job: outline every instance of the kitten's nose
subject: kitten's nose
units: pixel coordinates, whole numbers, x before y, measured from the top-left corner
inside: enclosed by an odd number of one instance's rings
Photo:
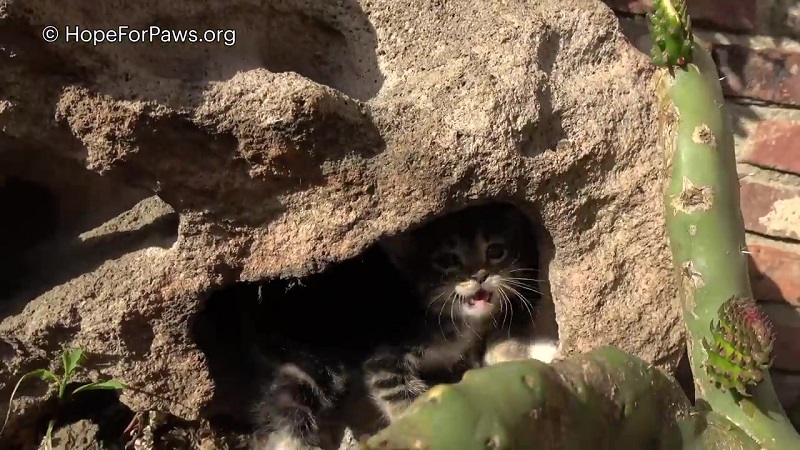
[[[488,272],[484,269],[479,270],[479,271],[472,275],[471,279],[475,280],[479,283],[483,283],[486,279],[488,276]]]

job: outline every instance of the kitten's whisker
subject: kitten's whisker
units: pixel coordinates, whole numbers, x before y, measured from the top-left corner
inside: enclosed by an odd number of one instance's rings
[[[541,272],[541,270],[540,269],[532,268],[515,268],[517,269],[512,269],[507,272],[511,273],[520,272],[526,272],[524,271],[531,272]]]
[[[458,332],[459,329],[457,324],[456,323],[453,311],[456,301],[460,301],[460,296],[454,289],[450,308],[450,319],[455,331]]]
[[[526,290],[527,291],[549,298],[549,296],[545,293],[526,284],[518,282],[508,281],[507,282],[508,284],[517,288]]]
[[[502,280],[509,285],[535,293],[542,296],[542,297],[549,298],[551,297],[549,295],[539,290],[532,287],[528,284],[512,279],[505,278],[507,279]]]
[[[498,291],[500,295],[501,299],[501,308],[504,304],[508,306],[504,314],[503,319],[502,328],[505,328],[506,319],[510,311],[510,322],[508,323],[513,323],[513,306],[506,294],[501,287]],[[510,326],[508,330],[510,337]]]
[[[501,324],[501,328],[504,328],[506,319],[508,314],[508,312],[505,308],[505,302],[502,296],[502,291],[498,290],[497,293],[500,299],[499,309],[500,311],[503,315],[503,320]],[[494,315],[493,317],[493,323],[495,324],[495,328],[496,328],[496,324],[494,321]]]
[[[444,339],[447,340],[447,337],[442,325],[442,316],[447,300],[445,300],[445,302],[439,310],[438,316],[438,320],[437,320],[440,331],[441,332]],[[445,291],[443,291],[442,295],[444,295]]]
[[[442,336],[446,342],[447,338],[447,334],[444,330],[444,326],[442,324],[442,314],[444,314],[444,310],[447,306],[447,303],[450,303],[450,321],[454,320],[453,319],[453,306],[456,301],[455,297],[457,293],[451,289],[450,293],[439,311],[439,328],[442,332]]]
[[[529,290],[535,290],[536,289],[529,284],[515,279],[505,278],[503,281],[515,286],[522,287]]]
[[[507,302],[511,311],[511,315],[509,325],[506,329],[507,331],[507,339],[510,339],[511,335],[511,331],[512,329],[511,324],[513,324],[513,309],[514,309],[512,304],[508,298],[506,293],[504,291],[503,293],[503,297],[505,302]]]
[[[533,278],[521,277],[507,277],[507,279],[517,280],[537,282],[546,282],[546,280],[542,280]]]
[[[510,285],[506,284],[504,286],[517,296],[521,301],[524,307],[528,313],[530,317],[532,322],[534,321],[533,312],[531,306],[526,298]]]
[[[435,302],[440,298],[447,292],[443,291],[442,293],[435,297],[427,304],[426,309],[429,309],[433,304]]]

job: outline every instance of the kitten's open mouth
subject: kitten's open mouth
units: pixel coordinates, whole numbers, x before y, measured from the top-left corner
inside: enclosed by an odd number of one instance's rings
[[[481,289],[476,293],[469,299],[468,303],[470,307],[485,307],[489,305],[491,299],[491,295],[488,291]]]

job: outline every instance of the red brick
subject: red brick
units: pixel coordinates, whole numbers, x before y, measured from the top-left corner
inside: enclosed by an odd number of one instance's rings
[[[781,209],[780,205],[775,204],[780,201],[800,198],[800,188],[781,187],[742,180],[740,184],[740,204],[746,230],[761,234],[780,238],[795,239],[800,239],[800,222],[796,223],[791,222],[789,216],[792,211],[780,210],[776,212],[786,215],[787,220],[778,221],[776,225],[770,226],[767,217],[775,213],[777,209]],[[781,227],[777,224],[788,224],[787,226]]]
[[[724,78],[721,82],[726,95],[756,99],[776,103],[796,106],[800,105],[800,53],[773,48],[755,50],[741,45],[735,45],[713,44],[712,53]]]
[[[771,121],[767,120],[759,123],[751,134],[750,139],[751,147],[748,153],[744,156],[743,161],[759,166],[771,168],[786,172],[800,174],[800,121]]]
[[[750,253],[749,258],[750,275],[753,294],[756,299],[766,301],[784,301],[800,307],[800,253],[764,245],[752,244],[747,246]]]
[[[774,363],[773,367],[780,370],[795,371],[800,371],[800,311],[795,307],[783,304],[765,305],[761,307],[772,323],[775,334],[774,358]]]
[[[692,19],[692,23],[698,26],[725,31],[744,32],[755,31],[758,21],[758,0],[734,0],[730,1],[710,0],[688,0],[689,13]],[[653,0],[603,0],[607,5],[616,11],[635,14],[644,14],[652,10]]]
[[[789,9],[789,3],[796,0],[784,0],[767,4],[763,0],[759,6],[759,0],[688,0],[689,10],[695,28],[703,28],[721,31],[730,31],[739,33],[756,34],[800,38],[800,12],[797,8]],[[603,0],[607,5],[617,12],[640,15],[651,11],[653,0]]]
[[[759,6],[759,11],[756,29],[757,33],[765,35],[790,37],[795,39],[800,38],[800,8],[797,7],[797,0],[772,0],[770,1],[762,0]]]
[[[790,371],[784,371],[773,368],[771,375],[774,386],[779,399],[784,408],[789,412],[800,406],[800,374]]]

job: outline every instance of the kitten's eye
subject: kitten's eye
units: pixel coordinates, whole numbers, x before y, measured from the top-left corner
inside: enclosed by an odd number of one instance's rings
[[[504,245],[499,243],[494,243],[489,245],[486,249],[485,254],[487,261],[494,262],[498,262],[504,259],[506,255],[506,250]]]
[[[434,266],[442,270],[445,270],[458,267],[460,264],[460,259],[456,254],[448,252],[443,252],[434,256],[433,261]]]

